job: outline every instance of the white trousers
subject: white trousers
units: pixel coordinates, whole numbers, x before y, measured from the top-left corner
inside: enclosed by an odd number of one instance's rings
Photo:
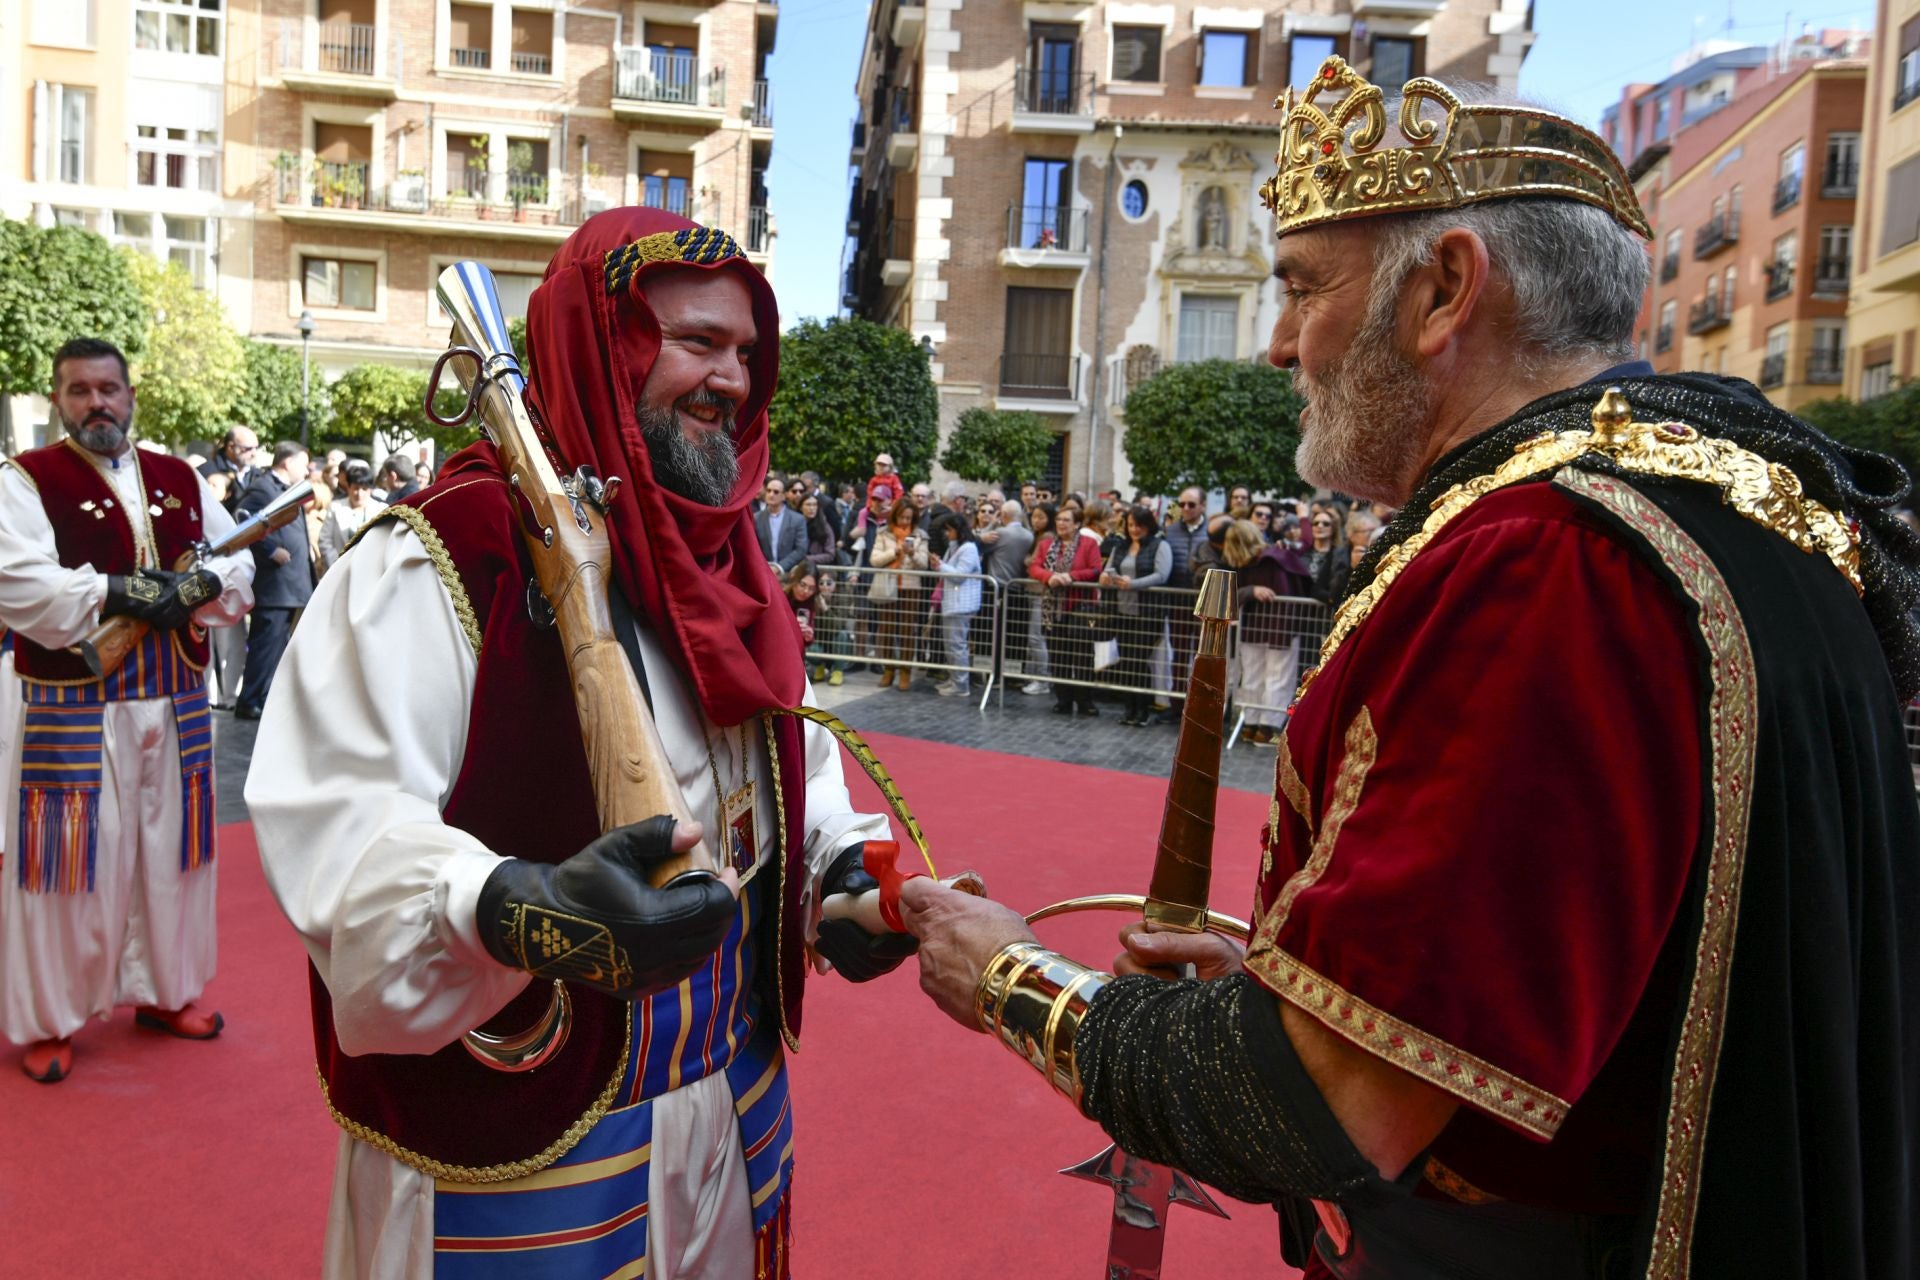
[[[72,1036],[92,1016],[108,1016],[117,1005],[135,1004],[177,1009],[198,998],[216,969],[216,864],[180,871],[181,782],[173,703],[165,698],[109,703],[103,711],[103,766],[94,892],[81,894],[27,893],[20,887],[17,842],[23,713],[10,664],[4,672],[12,706],[5,719],[7,788],[0,796],[0,827],[5,829],[6,864],[0,871],[0,1035],[17,1044]]]
[[[1292,699],[1297,681],[1299,641],[1295,639],[1283,645],[1267,645],[1242,641],[1238,649],[1239,681],[1235,694],[1236,705],[1245,713],[1247,725],[1278,727],[1285,723],[1284,711]]]
[[[718,1072],[653,1099],[649,1192],[647,1280],[742,1280],[753,1275],[754,1249],[751,1196],[733,1096],[724,1072]],[[324,1280],[426,1280],[433,1275],[434,1179],[342,1133],[326,1232],[323,1272]]]

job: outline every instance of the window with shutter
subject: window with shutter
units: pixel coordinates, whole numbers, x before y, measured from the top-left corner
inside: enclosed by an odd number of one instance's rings
[[[1113,53],[1112,80],[1155,84],[1162,79],[1160,68],[1161,60],[1162,30],[1156,26],[1128,26],[1116,25],[1113,29]]]
[[[1896,165],[1888,172],[1881,241],[1877,252],[1884,255],[1920,239],[1920,156],[1913,156]]]

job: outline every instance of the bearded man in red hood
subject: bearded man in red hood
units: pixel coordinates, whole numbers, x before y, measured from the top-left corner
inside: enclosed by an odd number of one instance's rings
[[[801,988],[811,957],[860,982],[897,966],[913,941],[819,918],[825,896],[873,887],[860,865],[865,840],[887,838],[885,818],[852,812],[832,738],[779,712],[807,701],[800,635],[758,547],[749,506],[768,467],[766,412],[778,366],[778,313],[770,287],[727,234],[637,207],[595,216],[560,248],[529,305],[530,409],[563,472],[585,464],[624,481],[608,504],[615,618],[691,812],[718,832],[730,865],[724,880],[649,889],[643,870],[699,836],[664,817],[601,833],[562,649],[532,578],[516,503],[489,443],[456,454],[434,485],[387,510],[321,583],[284,662],[262,724],[248,800],[270,882],[309,950],[318,1064],[327,1106],[343,1130],[327,1238],[327,1276],[525,1275],[646,1275],[652,1280],[786,1276],[793,1133],[782,1046],[798,1047]],[[473,1030],[509,1035],[539,1023],[550,984],[530,981],[503,923],[529,903],[604,926],[631,956],[633,973],[568,980],[573,1022],[562,1050],[537,1070],[512,1074],[484,1064],[462,1044]]]

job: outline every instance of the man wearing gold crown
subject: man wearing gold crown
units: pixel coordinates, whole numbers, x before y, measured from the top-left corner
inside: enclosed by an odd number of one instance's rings
[[[1658,377],[1631,356],[1649,232],[1621,164],[1589,131],[1546,111],[1467,99],[1428,79],[1407,84],[1396,138],[1383,95],[1336,58],[1287,110],[1277,176],[1268,184],[1284,303],[1269,358],[1296,373],[1307,400],[1298,465],[1308,479],[1402,508],[1359,570],[1281,740],[1250,943],[1129,929],[1115,978],[1043,950],[1013,912],[912,880],[902,894],[927,990],[950,1015],[1019,1049],[1127,1150],[1281,1211],[1284,1254],[1314,1277],[1913,1276],[1920,1215],[1920,827],[1900,705],[1920,688],[1920,540],[1893,516],[1908,479],[1889,459],[1843,448],[1778,410],[1743,380],[1692,374]],[[1186,963],[1203,979],[1166,984],[1142,973]]]

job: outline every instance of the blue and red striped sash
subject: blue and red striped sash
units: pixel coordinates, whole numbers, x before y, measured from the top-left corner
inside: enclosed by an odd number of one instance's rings
[[[24,715],[19,823],[19,884],[28,892],[74,894],[94,892],[103,765],[104,714],[107,703],[164,697],[173,701],[182,781],[181,871],[188,872],[210,863],[213,857],[212,725],[202,673],[183,658],[168,634],[150,632],[116,670],[102,680],[68,684],[22,680]]]
[[[552,1276],[637,1277],[646,1275],[653,1098],[723,1070],[735,1103],[752,1202],[757,1280],[785,1280],[788,1273],[789,1200],[793,1155],[791,1103],[777,1022],[764,1020],[753,987],[756,930],[768,876],[750,880],[728,937],[705,968],[678,987],[658,994],[636,1007],[633,1051],[617,1104],[567,1156],[527,1178],[496,1184],[437,1182],[434,1204],[436,1280],[518,1280]]]

